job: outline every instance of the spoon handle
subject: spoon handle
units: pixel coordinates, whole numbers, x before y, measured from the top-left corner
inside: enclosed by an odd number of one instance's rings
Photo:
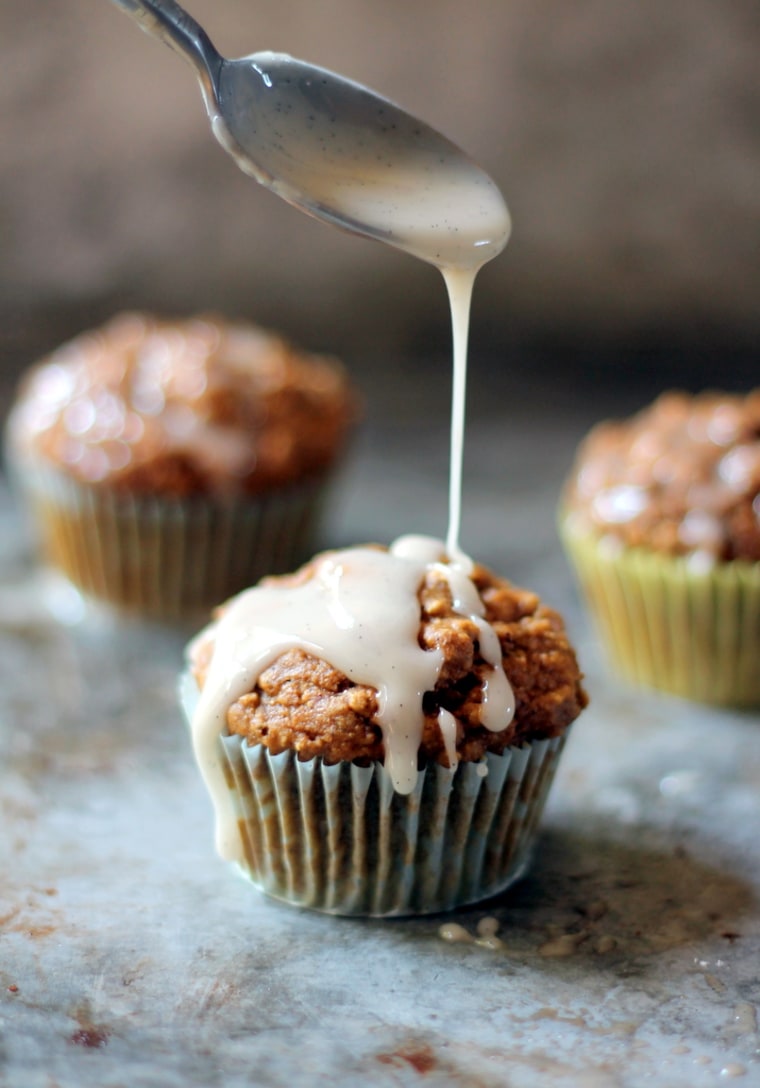
[[[134,18],[143,30],[159,39],[190,62],[196,69],[207,106],[217,101],[218,77],[223,61],[204,29],[174,0],[111,0],[115,5]]]

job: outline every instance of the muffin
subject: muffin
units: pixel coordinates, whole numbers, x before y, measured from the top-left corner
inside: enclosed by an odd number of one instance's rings
[[[562,536],[588,606],[614,666],[633,681],[701,702],[739,706],[760,705],[760,389],[743,396],[708,392],[695,396],[669,392],[627,421],[598,424],[581,445],[563,497],[560,521]]]
[[[266,893],[294,904],[339,914],[388,915],[437,912],[495,895],[519,877],[527,864],[534,834],[569,726],[587,702],[576,658],[559,616],[526,590],[519,589],[466,558],[446,559],[443,543],[424,537],[403,537],[388,549],[370,545],[322,553],[291,576],[269,579],[231,600],[189,645],[181,693],[191,727],[195,755],[216,809],[216,848]]]
[[[279,336],[256,327],[209,317],[172,321],[140,314],[124,314],[63,346],[25,375],[7,425],[7,452],[11,472],[30,505],[46,560],[89,598],[160,620],[196,620],[217,603],[266,574],[287,571],[313,553],[324,495],[356,415],[356,399],[338,361],[297,350]]]

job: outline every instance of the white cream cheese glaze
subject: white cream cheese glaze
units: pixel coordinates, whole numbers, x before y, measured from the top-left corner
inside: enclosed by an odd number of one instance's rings
[[[368,546],[324,553],[316,558],[313,577],[298,584],[273,583],[254,587],[235,597],[219,620],[200,634],[192,645],[213,639],[213,653],[192,722],[194,752],[216,812],[216,846],[222,857],[240,861],[241,843],[231,797],[220,760],[218,737],[226,732],[226,713],[231,704],[254,687],[258,676],[285,650],[299,648],[327,661],[354,682],[373,687],[378,693],[377,722],[382,728],[386,768],[398,793],[411,793],[418,778],[417,762],[424,721],[422,703],[424,693],[434,689],[443,661],[439,650],[425,650],[419,645],[420,611],[418,592],[429,570],[441,574],[450,586],[455,612],[470,617],[480,630],[480,652],[491,668],[483,693],[482,724],[495,733],[507,727],[514,713],[513,693],[503,670],[499,637],[483,617],[484,607],[470,575],[472,566],[465,557],[447,560],[443,543],[428,537],[408,536],[397,540],[388,551]],[[438,719],[451,764],[456,764],[456,722],[446,710]]]
[[[501,252],[510,237],[511,221],[503,196],[494,181],[474,162],[441,135],[387,102],[379,105],[373,96],[366,98],[355,84],[343,82],[330,72],[320,81],[318,70],[284,54],[263,51],[247,58],[249,68],[233,66],[227,75],[233,82],[226,105],[237,108],[232,126],[246,132],[254,124],[258,148],[266,148],[267,172],[262,172],[240,147],[223,119],[212,111],[212,129],[217,139],[245,171],[302,209],[339,225],[353,224],[357,232],[391,245],[438,268],[444,276],[450,301],[454,347],[454,389],[452,403],[448,551],[457,554],[460,518],[467,344],[471,295],[477,271]],[[341,216],[335,220],[326,209],[337,209]]]
[[[477,268],[502,251],[510,231],[509,215],[498,186],[473,160],[431,127],[352,82],[281,53],[261,51],[225,68],[224,119],[211,101],[207,102],[213,134],[242,170],[302,210],[328,222],[396,247],[438,267]]]
[[[377,689],[386,768],[398,793],[410,793],[418,777],[417,762],[424,721],[422,703],[424,692],[433,690],[442,666],[441,652],[423,650],[418,643],[420,619],[419,590],[427,571],[435,567],[450,584],[454,609],[477,623],[481,655],[492,668],[482,694],[481,721],[492,732],[506,728],[515,712],[512,691],[504,672],[498,636],[484,618],[484,607],[470,575],[473,566],[459,546],[468,331],[471,295],[478,270],[504,248],[510,233],[510,217],[498,188],[481,170],[457,154],[441,157],[439,138],[428,148],[422,131],[376,118],[326,133],[315,127],[313,113],[292,100],[289,79],[280,87],[264,79],[273,94],[265,96],[269,116],[258,113],[261,125],[271,125],[282,159],[277,171],[280,195],[323,192],[326,206],[340,205],[344,220],[363,224],[363,232],[437,267],[445,279],[451,310],[454,370],[451,425],[449,520],[446,544],[426,537],[402,537],[387,551],[365,547],[318,556],[314,577],[294,586],[257,586],[235,598],[214,628],[214,651],[192,725],[195,753],[215,807],[217,848],[224,858],[239,859],[242,848],[231,798],[220,762],[219,739],[230,704],[255,686],[256,679],[283,651],[297,647],[324,659],[354,681]],[[438,720],[450,764],[456,761],[456,720],[443,710]],[[234,154],[234,142],[219,119],[214,119],[215,136]],[[267,55],[256,55],[266,77]]]

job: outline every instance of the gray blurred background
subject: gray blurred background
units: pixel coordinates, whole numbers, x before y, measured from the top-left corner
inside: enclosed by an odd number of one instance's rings
[[[282,50],[337,70],[389,95],[453,137],[491,172],[507,195],[515,230],[507,251],[481,273],[473,306],[470,413],[519,439],[519,458],[539,460],[565,415],[573,420],[554,470],[561,471],[571,442],[599,415],[635,407],[665,386],[746,388],[757,381],[760,326],[760,9],[755,0],[575,0],[309,0],[191,0],[189,8],[229,57],[263,49]],[[445,472],[445,452],[435,428],[447,426],[450,328],[439,274],[409,257],[311,221],[244,176],[211,137],[193,72],[105,0],[4,0],[0,9],[0,383],[4,407],[21,367],[65,338],[127,306],[178,314],[210,309],[279,327],[306,346],[340,353],[368,398],[367,422],[381,448],[401,429],[420,431],[420,450]]]

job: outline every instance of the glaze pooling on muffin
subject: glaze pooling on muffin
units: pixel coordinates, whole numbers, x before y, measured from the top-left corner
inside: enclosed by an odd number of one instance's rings
[[[484,606],[470,576],[471,566],[465,558],[446,561],[443,543],[424,537],[402,537],[388,550],[362,546],[325,554],[316,559],[311,576],[300,582],[262,584],[237,596],[213,627],[213,652],[192,723],[194,752],[217,811],[217,849],[226,858],[239,860],[240,840],[219,755],[218,737],[226,731],[226,713],[232,703],[254,687],[257,677],[284,651],[296,648],[324,659],[354,682],[372,686],[378,693],[377,721],[382,729],[386,768],[398,793],[411,793],[417,780],[419,751],[423,725],[423,696],[434,689],[444,660],[439,649],[423,649],[418,642],[420,615],[418,588],[432,569],[449,582],[455,611],[470,617],[479,629],[481,654],[491,668],[482,694],[481,721],[493,733],[507,728],[514,714],[514,698],[503,668],[500,640],[484,618]],[[453,718],[445,709],[439,717],[442,734],[457,761],[451,738]],[[191,646],[189,654],[212,634],[207,628]]]

